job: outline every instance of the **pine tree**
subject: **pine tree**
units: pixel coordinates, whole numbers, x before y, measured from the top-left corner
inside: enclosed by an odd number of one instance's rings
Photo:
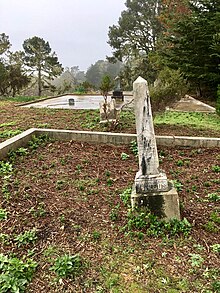
[[[204,90],[205,94],[213,95],[216,93],[218,84],[220,84],[220,70],[219,72],[220,63],[220,2],[212,0],[197,0],[188,2],[188,8],[187,13],[172,23],[165,33],[159,50],[161,54],[165,59],[167,64],[172,68],[179,68],[184,75],[199,91],[200,95],[202,95]]]
[[[51,48],[48,42],[41,38],[35,36],[24,41],[23,46],[25,54],[25,63],[30,69],[32,74],[37,73],[38,89],[38,95],[41,96],[42,90],[46,87],[50,86],[50,81],[54,78],[58,76],[62,73],[63,69],[61,65],[58,61],[56,54],[51,52]]]

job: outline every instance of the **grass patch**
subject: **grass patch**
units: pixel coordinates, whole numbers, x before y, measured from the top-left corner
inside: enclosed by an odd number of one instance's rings
[[[43,98],[44,97],[34,96],[17,96],[15,97],[0,97],[0,100],[5,101],[9,101],[21,103],[24,103],[38,100]]]
[[[186,112],[164,112],[166,113],[157,114],[154,119],[154,121],[155,125],[159,125],[163,124],[168,125],[185,126],[189,126],[198,129],[210,129],[218,131],[220,131],[220,120],[218,115],[213,113],[208,113]]]

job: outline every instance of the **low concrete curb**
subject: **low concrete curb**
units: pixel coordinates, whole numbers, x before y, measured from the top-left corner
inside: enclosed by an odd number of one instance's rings
[[[95,143],[101,143],[118,145],[123,144],[130,144],[130,142],[136,139],[136,134],[115,133],[101,132],[79,131],[69,130],[47,129],[42,129],[32,128],[27,130],[22,133],[11,138],[1,143],[0,144],[0,160],[6,157],[8,152],[12,150],[13,151],[21,147],[25,147],[34,135],[36,136],[43,135],[48,135],[48,137],[58,140],[65,141],[69,141],[71,140],[88,142]],[[220,147],[220,138],[193,137],[171,136],[156,136],[157,145],[172,147],[176,146],[193,147],[197,148],[202,147],[212,148],[213,147]]]

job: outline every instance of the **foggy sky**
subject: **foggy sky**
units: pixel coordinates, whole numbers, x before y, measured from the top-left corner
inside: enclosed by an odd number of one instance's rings
[[[125,0],[0,0],[0,33],[4,33],[9,36],[10,41],[12,45],[11,51],[22,50],[22,45],[24,40],[32,37],[37,36],[49,42],[52,49],[57,54],[59,61],[64,67],[78,65],[81,70],[86,70],[92,64],[101,59],[105,59],[106,55],[111,56],[111,49],[107,43],[109,26],[116,25],[122,11],[126,8],[124,4]]]

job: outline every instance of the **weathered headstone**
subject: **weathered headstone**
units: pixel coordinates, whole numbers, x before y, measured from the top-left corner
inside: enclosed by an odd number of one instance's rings
[[[67,101],[69,101],[69,105],[75,105],[75,100],[72,98],[71,98]]]
[[[156,215],[160,218],[168,220],[172,218],[180,219],[179,204],[179,200],[177,192],[172,183],[168,181],[166,174],[159,169],[159,160],[157,150],[156,141],[153,124],[153,121],[149,91],[147,81],[140,77],[133,83],[133,91],[136,122],[137,140],[138,148],[139,170],[136,175],[131,198],[133,208],[144,206],[148,208]]]

